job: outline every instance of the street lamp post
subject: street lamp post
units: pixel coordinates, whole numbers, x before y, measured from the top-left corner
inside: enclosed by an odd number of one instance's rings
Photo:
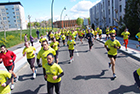
[[[62,27],[63,29],[63,24],[62,15],[64,10],[66,10],[66,8],[65,6],[61,13],[60,18],[60,19],[62,22]]]
[[[52,27],[52,31],[53,29],[53,6],[54,0],[52,0],[51,9],[51,17]]]

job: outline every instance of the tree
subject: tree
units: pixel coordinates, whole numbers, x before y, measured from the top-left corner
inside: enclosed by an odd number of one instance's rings
[[[81,18],[77,18],[76,23],[78,24],[76,25],[82,26],[83,22],[83,19]]]
[[[34,22],[34,26],[35,28],[40,26],[40,23],[38,22]]]
[[[140,6],[140,0],[127,0],[125,8],[125,12],[124,19],[123,20],[126,26],[129,30],[130,34],[131,32],[131,37],[134,37],[136,33],[137,33],[140,26],[140,16],[139,18],[140,13],[140,9],[139,4]]]
[[[29,24],[28,22],[27,27],[30,28],[30,23]],[[31,28],[33,26],[32,22],[31,24]]]
[[[90,26],[90,21],[91,23],[90,18],[91,17],[88,18],[89,24]]]

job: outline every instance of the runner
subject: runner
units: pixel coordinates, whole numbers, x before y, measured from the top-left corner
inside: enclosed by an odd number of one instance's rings
[[[94,33],[95,38],[94,39],[98,38],[97,37],[97,33],[98,34],[97,30],[95,30]]]
[[[107,25],[106,32],[106,40],[110,39],[109,38],[109,27]]]
[[[56,52],[55,59],[55,63],[59,64],[58,63],[58,54],[59,50],[58,52],[59,48],[59,42],[55,40],[57,39],[53,38],[52,40],[53,40],[50,44],[50,45]]]
[[[42,41],[46,40],[46,37],[45,39],[41,33],[41,38],[39,40],[39,44],[40,42],[42,47]]]
[[[134,79],[139,89],[140,89],[140,68],[139,68],[133,72]]]
[[[36,70],[34,65],[35,61],[35,51],[36,51],[35,47],[29,45],[31,44],[29,42],[25,42],[24,46],[25,44],[25,48],[24,48],[22,53],[24,57],[26,54],[27,60],[33,73],[33,78],[37,78],[36,77],[37,68]]]
[[[70,64],[73,60],[74,62],[73,54],[74,56],[73,52],[74,54],[74,47],[76,44],[74,40],[72,40],[72,36],[69,36],[69,40],[67,41],[67,45],[69,50],[70,58]]]
[[[123,37],[124,43],[123,43],[125,46],[126,51],[128,51],[127,47],[128,43],[128,39],[130,35],[130,34],[127,28],[126,28],[124,32],[121,33],[121,34]]]
[[[83,43],[83,41],[82,41],[84,33],[83,34],[82,28],[78,33],[79,38],[81,42],[82,45]]]
[[[100,41],[102,37],[102,29],[99,29],[98,31],[99,37]]]
[[[11,90],[9,84],[12,80],[13,76],[14,75],[10,75],[12,74],[6,71],[0,70],[0,94],[11,94]]]
[[[43,45],[42,50],[41,48],[37,55],[37,60],[36,60],[39,68],[40,67],[42,66],[44,69],[44,66],[47,62],[47,58],[46,58],[49,53],[53,53],[54,57],[56,54],[55,50],[50,47],[47,40],[44,40],[42,43],[42,47]],[[40,57],[42,60],[42,65],[40,62]],[[43,69],[43,71],[44,71],[44,70]]]
[[[140,29],[139,27],[139,31],[135,36],[138,40],[139,44],[135,46],[137,47],[136,48],[140,47]]]
[[[111,34],[115,34],[116,36],[116,32],[113,28],[113,26],[109,32],[110,36]]]
[[[50,52],[47,56],[47,60],[48,64],[47,63],[45,64],[43,69],[45,70],[44,73],[45,74],[44,77],[46,81],[47,79],[47,88],[48,94],[53,94],[53,88],[55,85],[55,90],[56,94],[60,94],[61,79],[61,78],[64,74],[64,73],[60,66],[57,64],[53,62],[54,58],[53,54],[51,53]]]
[[[105,45],[105,47],[108,52],[108,56],[110,60],[109,64],[109,68],[111,68],[111,64],[112,66],[113,78],[116,78],[115,69],[115,63],[117,55],[117,49],[120,49],[121,45],[119,41],[115,39],[115,34],[111,34],[110,37],[112,38],[106,41],[104,47]]]
[[[88,38],[89,50],[90,52],[91,50],[91,49],[94,44],[93,45],[94,38],[93,40],[93,35],[90,31],[89,29],[87,34],[86,35],[87,40]]]
[[[16,56],[14,52],[7,50],[5,45],[1,45],[1,49],[0,58],[0,63],[4,62],[3,63],[4,65],[8,72],[9,72],[15,76],[12,78],[11,90],[12,89],[14,89],[14,81],[17,82],[18,80],[18,76],[16,76],[16,75],[13,70],[14,70],[14,62],[16,58]],[[14,77],[15,77],[15,78],[14,79]]]
[[[61,38],[62,38],[63,46],[65,46],[65,39],[66,37],[63,32]]]

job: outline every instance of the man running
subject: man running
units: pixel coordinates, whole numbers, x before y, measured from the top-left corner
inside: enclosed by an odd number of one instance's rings
[[[139,44],[135,46],[137,47],[136,48],[140,47],[140,29],[139,27],[139,31],[135,36],[138,40]]]
[[[49,53],[52,53],[55,57],[56,53],[55,50],[50,47],[49,46],[47,39],[46,41],[45,39],[42,43],[43,48],[41,49],[40,50],[37,55],[37,61],[38,67],[41,67],[40,58],[42,59],[42,67],[44,68],[44,66],[47,62],[48,64],[47,59],[48,58],[46,58]],[[44,71],[46,70],[42,70]]]
[[[121,33],[121,34],[123,37],[124,43],[123,43],[125,46],[126,51],[128,51],[127,47],[128,43],[128,39],[130,35],[130,34],[127,28],[126,28],[124,32]]]
[[[11,94],[11,90],[9,84],[12,80],[13,76],[14,75],[10,75],[12,74],[6,71],[0,70],[0,94]]]
[[[139,68],[133,72],[133,76],[136,83],[139,89],[140,89],[140,68]]]
[[[36,78],[36,74],[37,70],[36,70],[34,65],[35,61],[35,51],[36,51],[35,47],[29,45],[31,44],[29,42],[25,42],[25,49],[24,47],[22,54],[23,52],[23,56],[27,55],[27,60],[29,64],[31,69],[32,69],[33,74],[33,78]]]
[[[7,50],[5,45],[1,45],[1,49],[0,58],[0,63],[2,63],[3,61],[5,68],[6,66],[7,71],[14,75],[15,79],[15,82],[19,81],[18,80],[18,76],[16,76],[16,75],[13,70],[14,70],[14,62],[16,58],[16,54],[14,52]],[[12,80],[11,89],[14,89],[14,80],[12,77]]]
[[[53,38],[51,44],[50,42],[50,46],[56,51],[55,59],[55,63],[59,64],[58,63],[58,54],[59,50],[58,52],[59,48],[59,42],[55,40],[57,39]]]
[[[110,69],[112,64],[113,79],[114,78],[116,78],[115,69],[115,63],[117,55],[117,49],[120,49],[121,45],[119,41],[115,39],[115,34],[111,34],[110,38],[111,37],[112,38],[106,41],[104,47],[105,45],[105,47],[108,52],[108,56],[110,60],[109,67]]]
[[[89,51],[91,51],[91,47],[92,49],[94,38],[93,40],[93,35],[90,31],[89,29],[87,34],[86,35],[87,40],[88,38],[89,47]]]
[[[70,64],[73,60],[74,61],[73,57],[74,53],[73,55],[74,51],[74,47],[76,44],[74,40],[72,40],[72,36],[69,36],[69,40],[67,41],[67,45],[69,50],[70,58]]]
[[[54,58],[54,55],[51,53],[49,53],[46,58],[47,58],[47,60],[48,64],[45,64],[43,70],[45,70],[44,73],[45,74],[44,77],[46,81],[47,79],[47,88],[48,94],[53,94],[53,87],[55,87],[55,90],[56,94],[60,94],[61,79],[61,78],[64,74],[64,73],[60,66],[57,64],[53,62]]]

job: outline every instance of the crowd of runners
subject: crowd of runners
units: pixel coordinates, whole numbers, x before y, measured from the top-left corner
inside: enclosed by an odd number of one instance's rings
[[[53,94],[53,88],[55,85],[55,93],[60,94],[61,78],[64,74],[64,72],[60,66],[59,65],[59,61],[58,57],[59,53],[59,48],[62,46],[67,46],[68,48],[70,58],[69,63],[72,63],[74,60],[74,50],[76,45],[76,41],[79,40],[83,45],[83,40],[87,40],[85,41],[87,42],[89,47],[89,51],[91,51],[94,44],[94,40],[96,40],[98,34],[100,40],[101,38],[102,40],[102,31],[103,30],[98,27],[94,30],[90,28],[84,29],[86,30],[79,28],[69,28],[59,29],[57,32],[49,31],[47,35],[47,39],[43,37],[45,35],[41,35],[39,40],[41,48],[39,52],[38,52],[36,57],[36,50],[34,46],[33,48],[33,42],[31,46],[27,39],[27,34],[25,34],[25,44],[24,42],[25,47],[23,50],[22,54],[27,57],[27,60],[33,73],[33,77],[35,80],[36,76],[37,70],[35,67],[35,58],[37,63],[38,67],[42,67],[45,81],[47,81],[47,88],[48,94]],[[4,62],[3,63],[8,72],[0,70],[0,94],[10,94],[11,89],[14,89],[14,82],[18,82],[18,77],[14,72],[14,62],[16,58],[16,54],[14,54],[14,52],[7,50],[6,46],[5,45],[1,45],[0,59],[0,63]],[[115,63],[117,55],[117,49],[121,49],[121,45],[119,41],[115,38],[116,34],[116,30],[113,26],[112,28],[107,27],[105,31],[106,33],[106,41],[104,45],[108,53],[108,59],[109,57],[110,61],[108,64],[109,68],[113,68],[112,69],[113,78],[116,78],[115,69]],[[130,33],[127,28],[121,34],[123,37],[124,41],[123,45],[125,45],[126,52],[127,51],[128,51],[127,47],[130,34]],[[140,87],[140,69],[139,69],[134,72],[134,77],[139,87]],[[137,33],[135,37],[137,38],[139,43],[136,47],[140,47],[140,28],[138,33]],[[47,41],[51,41],[50,45]],[[9,86],[10,81],[11,82],[11,86]],[[42,62],[40,62],[40,59],[42,59]],[[62,42],[61,45],[60,47],[60,42]]]

